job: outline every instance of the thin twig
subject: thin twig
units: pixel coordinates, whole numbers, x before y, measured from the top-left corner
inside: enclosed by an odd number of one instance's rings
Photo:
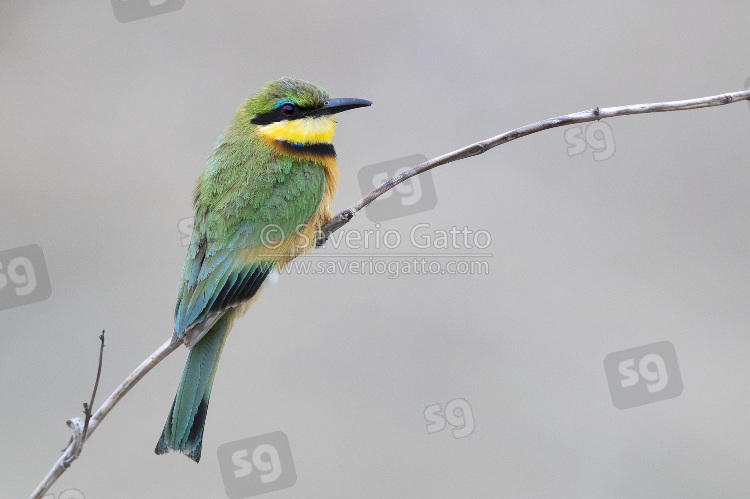
[[[414,167],[389,180],[368,194],[353,205],[335,216],[321,228],[321,233],[316,246],[321,246],[331,234],[350,221],[358,212],[380,196],[405,180],[435,167],[462,159],[481,154],[492,148],[519,138],[544,130],[562,126],[599,120],[605,118],[633,114],[686,110],[724,105],[750,99],[750,88],[741,91],[688,100],[593,109],[536,122],[468,146],[430,160]],[[67,422],[73,431],[73,437],[61,456],[32,494],[30,499],[40,499],[70,464],[80,454],[80,447],[112,409],[136,383],[156,365],[178,347],[181,343],[170,338],[129,375],[102,405],[92,417],[84,440],[83,435],[83,425],[78,417]]]
[[[99,337],[101,343],[100,348],[98,368],[95,383],[89,404],[84,403],[84,409],[85,419],[82,434],[82,442],[86,440],[89,423],[92,416],[91,409],[93,406],[101,374],[103,357],[104,341],[104,336],[105,332],[104,329]]]

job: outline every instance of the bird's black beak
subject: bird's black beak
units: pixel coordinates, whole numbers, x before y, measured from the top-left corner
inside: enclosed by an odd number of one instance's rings
[[[369,106],[373,103],[367,100],[354,98],[338,98],[327,100],[322,107],[315,109],[305,114],[308,116],[318,116],[334,114],[356,108]]]

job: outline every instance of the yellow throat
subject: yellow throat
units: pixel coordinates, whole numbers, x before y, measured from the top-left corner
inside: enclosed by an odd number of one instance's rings
[[[287,120],[275,122],[267,125],[258,126],[258,134],[262,137],[268,139],[284,141],[295,144],[313,144],[326,143],[330,144],[333,136],[336,123],[330,116],[323,116],[314,118],[303,118],[295,120]]]

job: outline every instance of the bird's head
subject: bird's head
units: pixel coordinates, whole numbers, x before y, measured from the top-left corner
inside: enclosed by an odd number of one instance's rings
[[[283,78],[266,84],[260,91],[249,98],[241,111],[252,125],[256,126],[256,132],[261,138],[301,145],[318,144],[327,144],[331,142],[336,122],[332,119],[332,115],[347,110],[371,105],[371,101],[349,98],[330,98],[326,92],[317,86],[304,80]]]

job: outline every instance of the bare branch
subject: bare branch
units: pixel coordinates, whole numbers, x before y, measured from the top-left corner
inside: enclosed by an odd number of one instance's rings
[[[688,100],[593,109],[548,119],[527,125],[486,140],[478,142],[430,160],[414,167],[389,180],[368,194],[353,205],[335,216],[321,228],[321,233],[317,241],[317,246],[321,246],[331,234],[349,222],[358,212],[380,196],[405,180],[426,171],[441,165],[478,155],[500,145],[536,132],[562,126],[599,120],[605,118],[633,114],[686,110],[723,105],[750,99],[750,88],[742,91]],[[78,417],[68,421],[67,425],[74,431],[70,442],[47,475],[30,497],[34,499],[40,499],[63,472],[80,454],[81,447],[111,410],[138,381],[182,343],[170,338],[129,375],[110,396],[90,419],[88,427]]]
[[[594,121],[617,116],[696,109],[723,105],[750,99],[750,88],[741,91],[694,99],[659,103],[643,104],[604,108],[596,108],[571,114],[551,118],[520,127],[502,134],[470,145],[427,161],[410,169],[392,178],[375,189],[350,207],[340,212],[321,228],[321,233],[316,243],[318,247],[322,246],[331,234],[346,224],[360,211],[382,195],[409,178],[441,165],[481,154],[493,148],[511,141],[540,131],[574,124]]]

